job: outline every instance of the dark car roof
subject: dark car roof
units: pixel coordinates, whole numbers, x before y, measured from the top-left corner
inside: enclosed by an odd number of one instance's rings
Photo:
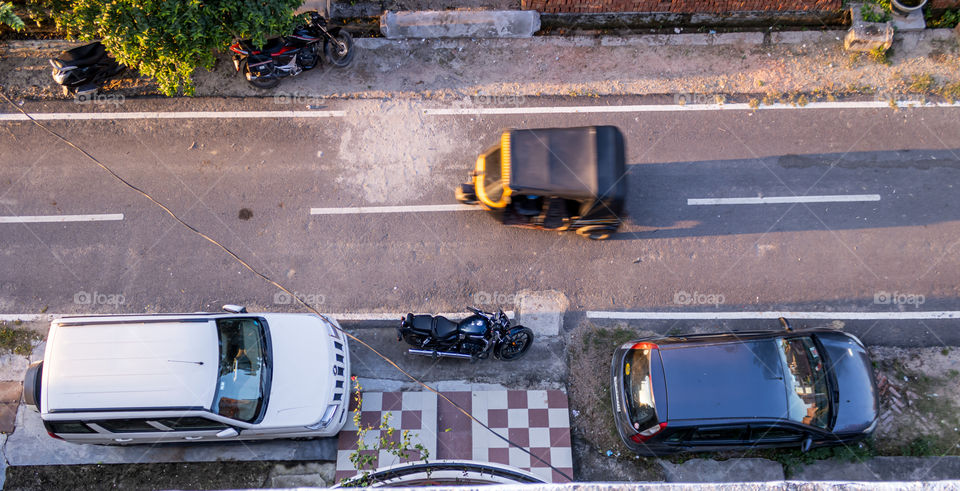
[[[511,164],[510,187],[517,193],[553,195],[571,199],[607,199],[622,200],[625,193],[625,161],[623,137],[619,130],[611,125],[573,128],[521,129],[511,130],[510,157]]]
[[[747,418],[780,419],[788,416],[787,396],[782,370],[782,365],[775,338],[767,338],[721,343],[674,345],[661,345],[660,353],[664,369],[668,407],[667,421],[673,420],[715,418]]]

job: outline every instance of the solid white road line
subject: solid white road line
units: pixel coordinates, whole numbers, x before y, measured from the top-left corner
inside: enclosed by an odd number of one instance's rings
[[[340,321],[388,321],[399,320],[405,316],[407,312],[398,312],[394,313],[334,313],[324,314]],[[7,322],[13,322],[19,320],[24,322],[39,321],[51,321],[57,318],[64,317],[64,314],[0,314],[0,321]],[[447,313],[431,314],[434,315],[440,315],[450,319],[462,319],[473,314],[468,312],[453,312]],[[515,318],[515,312],[511,310],[503,312],[511,319]],[[144,315],[133,313],[129,315]]]
[[[768,197],[722,198],[699,198],[686,200],[688,205],[717,205],[740,204],[772,204],[797,203],[851,202],[876,201],[881,201],[881,196],[877,194],[869,194],[867,195],[824,195],[802,196]]]
[[[114,221],[123,220],[124,214],[87,214],[85,215],[59,215],[37,216],[10,216],[0,217],[0,223],[48,223],[71,222],[100,221]]]
[[[747,103],[713,104],[669,104],[594,106],[513,107],[437,108],[423,110],[425,115],[486,115],[598,113],[674,112],[693,111],[738,111],[808,109],[877,109],[890,108],[890,101],[848,101],[846,102],[816,102],[803,105],[780,104],[762,105],[754,107]],[[946,107],[951,108],[960,107],[960,103],[925,103],[921,101],[906,100],[896,101],[897,107]]]
[[[471,205],[457,204],[448,204],[444,205],[426,205],[392,206],[356,207],[332,208],[310,208],[311,215],[326,215],[359,214],[394,213],[427,212],[473,211],[483,210],[480,207]]]
[[[791,312],[787,311],[725,312],[626,312],[604,311],[586,311],[587,318],[600,319],[631,320],[720,320],[743,319],[775,319],[782,317],[789,319],[851,320],[911,320],[934,319],[960,319],[960,311],[915,311],[893,312]]]
[[[30,117],[36,120],[107,120],[152,119],[238,119],[261,118],[318,118],[341,117],[345,116],[346,111],[172,111],[168,112],[118,112],[96,113],[30,113]],[[30,119],[21,113],[0,114],[0,121],[25,121]]]

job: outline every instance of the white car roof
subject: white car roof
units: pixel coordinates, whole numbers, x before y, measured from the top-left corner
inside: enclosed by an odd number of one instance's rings
[[[218,338],[215,319],[228,316],[197,315],[188,318],[171,316],[123,316],[62,318],[52,324],[44,360],[41,403],[43,413],[89,409],[156,408],[209,408],[213,401],[218,370]]]

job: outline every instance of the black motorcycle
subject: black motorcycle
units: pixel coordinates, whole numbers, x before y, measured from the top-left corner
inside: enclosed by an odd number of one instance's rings
[[[92,97],[104,82],[122,72],[126,68],[108,55],[103,44],[98,41],[89,44],[63,51],[57,57],[49,60],[52,67],[52,75],[55,81],[63,87],[65,94],[76,94],[77,99]]]
[[[330,64],[337,67],[345,67],[351,62],[354,52],[352,35],[339,28],[326,28],[326,20],[315,11],[309,13],[310,21],[308,25],[297,26],[292,35],[269,39],[263,47],[257,47],[249,40],[242,40],[229,47],[234,54],[233,59],[236,70],[243,73],[247,81],[255,87],[265,89],[276,87],[284,77],[299,75],[302,71],[312,69],[321,63],[320,48],[321,40],[323,53]]]
[[[474,314],[457,323],[440,316],[406,314],[397,330],[398,341],[404,341],[415,348],[408,349],[408,353],[436,358],[443,357],[466,359],[474,361],[487,358],[492,353],[496,359],[510,361],[518,359],[527,353],[533,341],[533,333],[529,328],[522,326],[511,327],[509,319],[502,311],[491,313],[468,307]]]

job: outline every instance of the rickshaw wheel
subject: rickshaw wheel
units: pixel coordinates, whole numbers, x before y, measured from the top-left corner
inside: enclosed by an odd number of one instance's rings
[[[577,234],[588,238],[592,240],[604,240],[610,237],[612,231],[610,228],[602,226],[586,226],[588,227],[583,227],[576,230]]]

